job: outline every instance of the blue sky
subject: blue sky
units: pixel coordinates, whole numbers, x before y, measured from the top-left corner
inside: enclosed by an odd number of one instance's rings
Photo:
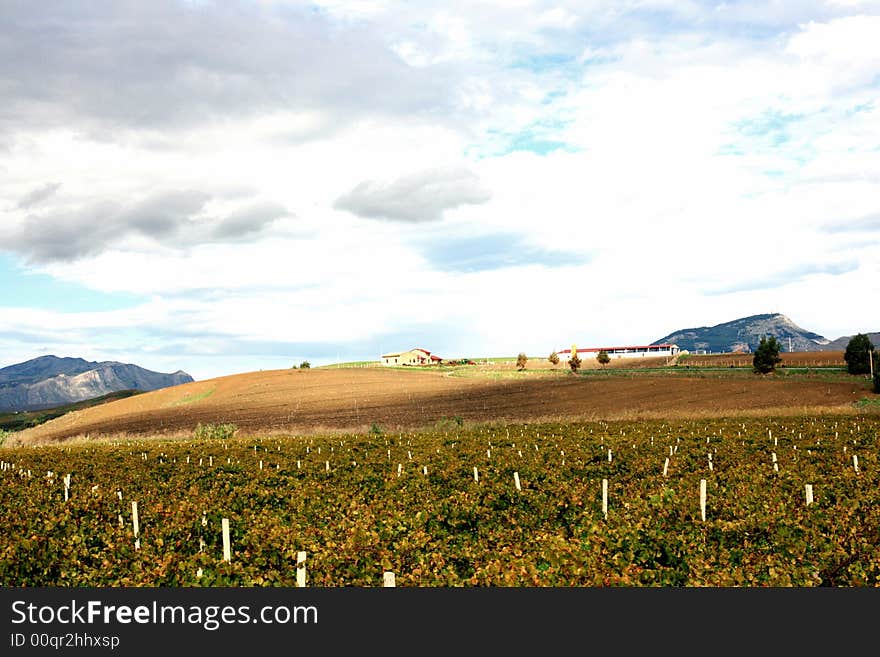
[[[778,311],[827,338],[880,329],[880,306],[863,302],[878,291],[880,148],[880,5],[868,0],[768,3],[573,2],[467,3],[318,0],[314,1],[91,3],[73,8],[61,1],[0,4],[0,198],[0,366],[45,354],[129,361],[160,371],[186,370],[198,379],[251,370],[364,359],[418,345],[445,356],[543,355],[569,344],[647,343],[685,326],[710,325],[753,314]]]

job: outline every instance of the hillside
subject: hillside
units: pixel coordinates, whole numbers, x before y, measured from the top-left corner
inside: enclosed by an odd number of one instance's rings
[[[182,371],[167,374],[151,371],[132,364],[125,364],[113,361],[92,362],[77,358],[59,358],[55,356],[45,356],[0,369],[0,411],[21,411],[45,409],[81,401],[125,390],[151,391],[194,381],[191,376]]]
[[[827,350],[834,350],[845,351],[848,344],[852,336],[843,336],[832,341],[823,348]],[[870,332],[866,334],[876,349],[880,349],[880,332]]]
[[[198,382],[152,392],[71,413],[15,435],[8,443],[23,444],[56,441],[82,435],[140,434],[158,436],[166,433],[191,432],[198,423],[235,423],[243,433],[267,432],[310,433],[333,431],[368,431],[374,422],[387,431],[429,427],[458,418],[465,422],[532,421],[549,418],[587,418],[719,416],[733,412],[783,413],[793,408],[846,410],[867,393],[865,380],[792,379],[771,377],[717,378],[683,375],[671,376],[512,376],[499,379],[448,376],[440,372],[389,370],[381,367],[345,370],[278,370],[247,373]]]
[[[720,352],[753,351],[759,346],[761,336],[775,336],[781,343],[784,351],[822,351],[832,342],[822,336],[801,328],[783,314],[760,314],[738,319],[709,327],[688,328],[673,332],[651,344],[675,343],[683,350],[693,352],[697,351]],[[832,350],[840,350],[836,347]]]
[[[0,413],[0,431],[18,431],[38,425],[61,416],[67,413],[133,396],[143,392],[135,390],[123,390],[87,400],[41,410],[8,412]]]

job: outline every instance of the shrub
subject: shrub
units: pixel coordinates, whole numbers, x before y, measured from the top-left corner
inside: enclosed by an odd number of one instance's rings
[[[867,335],[863,334],[858,334],[850,339],[845,352],[844,359],[847,364],[847,369],[850,374],[868,374],[870,371],[870,357],[869,352],[874,352],[874,347]]]
[[[606,365],[610,362],[610,357],[604,349],[600,350],[596,358],[597,358],[598,363],[604,367]]]
[[[459,428],[463,427],[463,420],[461,416],[455,416],[451,418],[441,417],[436,423],[434,427],[436,431],[453,431]]]
[[[569,360],[569,366],[573,372],[577,372],[580,367],[582,363],[578,355],[575,352]]]
[[[517,369],[521,371],[525,369],[528,358],[527,358],[526,354],[522,352],[518,354],[516,363]]]
[[[758,347],[753,358],[753,368],[756,373],[766,374],[775,371],[776,366],[782,360],[779,354],[779,344],[775,337],[770,337],[762,336]]]
[[[2,447],[5,443],[7,439],[11,434],[12,432],[0,429],[0,447]]]
[[[553,352],[552,352],[548,358],[548,360],[551,364],[555,366],[559,363],[559,359],[558,355],[555,351]]]
[[[194,438],[198,440],[204,439],[206,440],[227,439],[232,437],[238,429],[236,425],[231,423],[219,424],[205,424],[199,423],[194,432]]]
[[[373,422],[370,429],[369,433],[373,435],[382,435],[383,431],[379,425],[375,422]]]
[[[311,369],[312,365],[309,361],[305,360],[299,364],[299,369],[304,370],[306,370]]]

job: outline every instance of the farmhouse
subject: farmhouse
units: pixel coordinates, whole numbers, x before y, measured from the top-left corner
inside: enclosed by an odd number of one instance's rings
[[[595,358],[603,349],[611,359],[651,357],[672,357],[679,354],[680,348],[674,344],[658,344],[652,345],[607,347],[585,348],[578,348],[574,345],[569,349],[556,352],[561,361],[569,361],[573,348],[580,358]]]
[[[402,352],[385,354],[380,357],[380,361],[383,366],[417,365],[438,364],[443,360],[439,357],[430,353],[430,351],[420,348],[415,348],[408,351]]]

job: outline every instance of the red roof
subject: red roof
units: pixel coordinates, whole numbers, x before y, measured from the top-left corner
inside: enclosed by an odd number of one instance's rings
[[[668,344],[660,344],[656,345],[623,346],[610,347],[590,348],[577,348],[578,353],[597,352],[604,350],[607,352],[623,349],[629,350],[644,349],[656,349],[654,350],[668,349],[676,345]],[[566,349],[556,352],[560,354],[565,353],[570,353],[572,349]]]

